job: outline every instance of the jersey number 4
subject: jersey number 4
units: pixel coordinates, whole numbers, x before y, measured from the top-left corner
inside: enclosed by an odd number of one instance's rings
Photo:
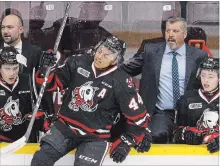
[[[130,100],[129,107],[129,108],[134,110],[134,111],[140,108],[139,107],[138,105],[141,104],[143,104],[143,101],[140,95],[137,93],[137,101],[139,102],[136,102],[136,99],[134,97]]]

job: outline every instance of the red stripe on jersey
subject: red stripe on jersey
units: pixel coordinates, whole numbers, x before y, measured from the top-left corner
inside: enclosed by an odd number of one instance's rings
[[[145,122],[139,125],[138,126],[145,128],[148,126],[149,122],[148,118]],[[128,119],[127,123],[133,125],[137,126],[137,124],[134,123],[136,122],[130,121]]]
[[[112,150],[113,152],[115,148],[121,143],[121,139],[120,138],[118,139],[113,143],[112,144],[111,148],[110,149],[110,155],[112,152]]]
[[[112,125],[109,125],[104,127],[109,130],[112,128]]]
[[[142,142],[143,138],[144,138],[145,134],[143,134],[139,136],[132,134],[132,135],[135,140],[137,144],[141,142]]]
[[[36,73],[36,82],[39,84],[43,84],[44,80],[44,78],[37,77],[41,74],[40,73],[38,70]],[[54,76],[54,73],[53,73],[49,75],[48,78],[47,83],[50,83],[52,80]]]
[[[55,77],[55,82],[52,88],[49,88],[48,91],[53,91],[57,90],[57,86],[58,88],[59,86],[60,90],[63,90],[63,85],[57,76],[56,74]]]
[[[96,129],[92,129],[77,121],[69,118],[60,114],[58,116],[62,118],[68,122],[77,126],[78,126],[83,129],[90,133],[92,133],[96,131]]]
[[[111,134],[100,134],[96,132],[97,133],[89,132],[90,134],[94,135],[100,138],[106,139],[105,138],[110,138],[111,137]],[[61,115],[61,116],[59,115],[60,117],[62,116],[63,117],[58,119],[62,123],[66,125],[65,121],[63,119],[65,119],[66,120],[66,118],[63,118],[64,116]],[[75,134],[78,135],[78,133],[76,129],[71,129]],[[63,119],[62,118],[63,118]]]
[[[12,142],[14,141],[4,136],[0,135],[0,138],[1,142],[5,142],[3,141],[8,142]]]
[[[56,82],[58,87],[62,90],[63,90],[63,85],[61,81],[60,80],[56,74],[55,79]]]
[[[147,110],[144,111],[144,112],[135,116],[129,116],[123,113],[123,114],[126,118],[134,121],[135,120],[143,118],[146,116]]]

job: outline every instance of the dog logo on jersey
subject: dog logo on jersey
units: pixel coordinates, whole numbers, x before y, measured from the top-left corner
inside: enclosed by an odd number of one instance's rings
[[[21,118],[22,116],[20,111],[19,110],[19,99],[15,100],[12,100],[12,97],[9,97],[6,103],[3,108],[0,109],[0,125],[2,130],[5,131],[10,131],[12,129],[12,125],[17,125],[22,124],[22,120]]]
[[[91,81],[89,81],[79,87],[76,87],[72,93],[72,100],[68,105],[71,110],[75,111],[79,111],[79,108],[83,110],[83,111],[92,112],[96,111],[98,105],[97,103],[94,107],[93,104],[93,98],[95,94],[95,92],[100,88],[96,87],[92,87],[91,83],[92,84],[93,82]]]
[[[208,130],[213,129],[213,130],[217,128],[217,130],[219,126],[218,125],[219,116],[218,111],[210,111],[210,109],[208,108],[206,109],[205,109],[202,115],[198,121],[197,122],[197,127],[200,129],[204,130]]]

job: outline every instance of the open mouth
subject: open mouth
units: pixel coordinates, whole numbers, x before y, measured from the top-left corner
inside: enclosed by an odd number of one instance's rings
[[[173,39],[168,39],[168,42],[175,42],[175,40]]]
[[[208,84],[204,84],[204,88],[209,88],[209,85]]]

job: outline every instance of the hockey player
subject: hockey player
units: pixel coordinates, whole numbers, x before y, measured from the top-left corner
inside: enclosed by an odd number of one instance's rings
[[[180,99],[177,104],[177,121],[176,121],[178,128],[174,133],[174,143],[183,143],[187,144],[196,145],[204,143],[208,143],[208,149],[211,153],[219,150],[219,90],[219,58],[214,58],[208,57],[201,63],[197,73],[197,75],[201,80],[202,88],[198,90],[187,91]]]
[[[23,65],[26,66],[26,59],[23,55],[19,54],[15,48],[11,46],[12,47],[4,47],[0,52],[0,110],[0,142],[11,142],[15,141],[20,138],[24,135],[27,129],[28,122],[28,116],[32,111],[32,106],[30,90],[28,82],[28,76],[24,74],[21,74]]]
[[[52,166],[59,159],[70,151],[76,149],[74,166],[96,166],[101,165],[108,150],[110,137],[111,137],[110,130],[117,115],[121,111],[127,119],[128,126],[126,130],[112,145],[110,151],[110,157],[116,162],[122,162],[128,154],[132,146],[141,142],[144,136],[150,139],[151,137],[146,127],[148,126],[149,119],[149,115],[144,107],[143,102],[139,94],[135,90],[131,78],[121,70],[117,68],[117,64],[125,50],[125,43],[115,37],[111,37],[98,44],[94,52],[95,56],[82,55],[80,56],[72,56],[68,58],[64,66],[58,68],[49,75],[47,89],[52,90],[58,88],[63,89],[68,88],[65,99],[58,114],[59,118],[51,127],[51,130],[41,139],[41,149],[34,154],[31,164],[33,166]],[[40,69],[47,67],[53,66],[55,62],[54,57],[51,52],[46,52],[42,57]],[[40,78],[41,72],[38,71],[36,81],[41,84],[44,78]],[[148,141],[150,147],[151,142]]]

